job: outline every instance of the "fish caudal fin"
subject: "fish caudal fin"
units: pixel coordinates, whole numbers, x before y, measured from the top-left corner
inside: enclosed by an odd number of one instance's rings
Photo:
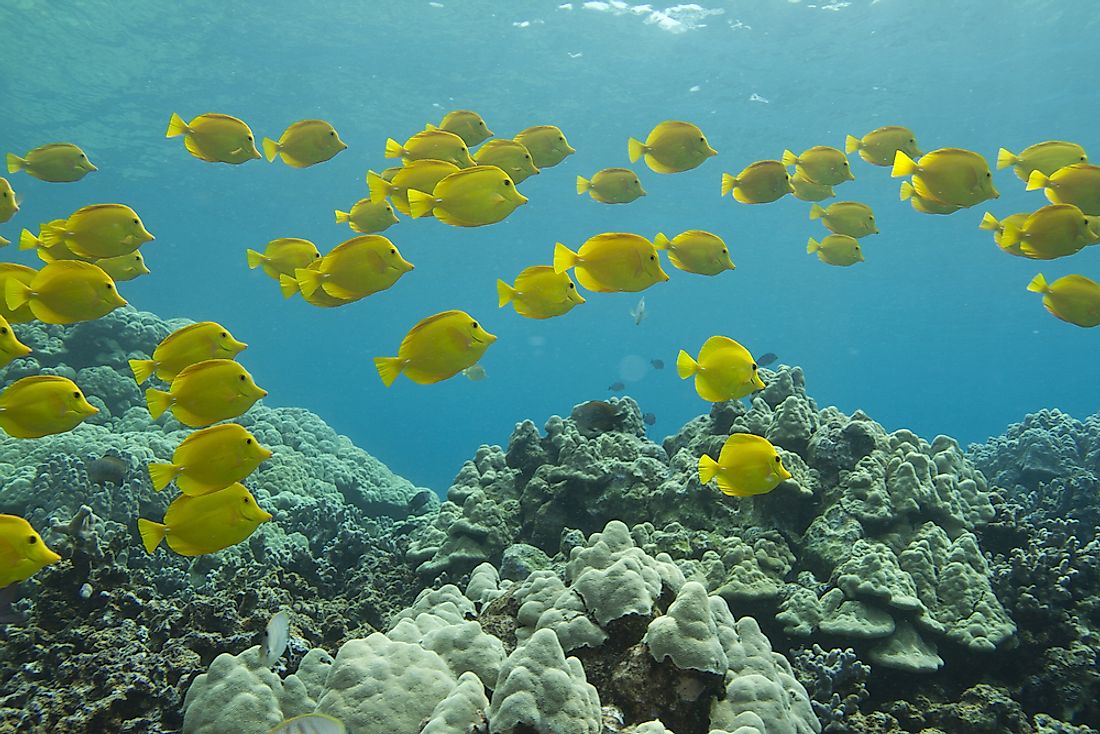
[[[279,146],[278,142],[266,137],[262,140],[262,146],[266,157],[269,162],[273,162],[279,151]]]
[[[248,266],[250,269],[254,269],[262,264],[265,258],[265,256],[261,253],[252,249],[247,249],[246,252]]]
[[[161,491],[177,476],[182,472],[183,467],[174,464],[158,463],[149,463],[148,469],[153,486],[156,491]]]
[[[850,135],[846,135],[845,144],[845,153],[850,154],[859,150],[861,143],[859,139],[849,134]]]
[[[671,240],[665,235],[659,232],[654,236],[653,243],[656,250],[669,250],[672,244]]]
[[[8,277],[5,283],[4,297],[10,311],[14,311],[26,305],[29,301],[32,295],[30,287],[13,277]]]
[[[645,145],[640,141],[632,137],[628,139],[628,154],[630,162],[633,163],[637,162],[645,153]]]
[[[820,249],[820,243],[815,239],[811,237],[808,241],[806,253],[808,254],[812,254],[816,252]]]
[[[824,208],[819,205],[815,203],[811,207],[809,214],[809,219],[814,220],[819,219],[825,216],[826,212]]]
[[[418,218],[432,213],[436,203],[435,197],[431,194],[409,188],[407,193],[409,204],[409,212],[411,217]]]
[[[165,134],[166,138],[170,138],[185,134],[190,131],[186,122],[176,113],[172,113],[168,127]]]
[[[904,151],[896,150],[895,157],[891,172],[892,177],[908,176],[916,172],[918,167],[916,162],[911,159]]]
[[[697,373],[699,369],[699,363],[684,350],[680,350],[677,357],[676,364],[678,376],[682,379],[687,379]]]
[[[279,277],[279,282],[281,291],[284,298],[290,298],[295,294],[300,292],[300,285],[296,279],[286,274],[281,274]]]
[[[42,245],[42,241],[27,229],[23,229],[20,234],[19,245],[19,250],[28,250],[33,249]]]
[[[347,223],[350,219],[350,212],[344,212],[339,210],[335,210],[335,222],[339,224],[340,223]]]
[[[555,244],[553,265],[555,273],[560,274],[565,272],[576,265],[579,257],[578,255],[563,244],[559,242]]]
[[[166,525],[148,520],[144,518],[138,518],[138,527],[144,547],[149,554],[152,554],[165,536],[167,529]]]
[[[591,185],[589,180],[583,177],[578,175],[576,179],[576,191],[578,195],[582,195],[591,189]]]
[[[392,138],[388,138],[385,145],[384,157],[389,158],[397,158],[402,157],[404,150],[401,144]]]
[[[144,382],[154,373],[156,366],[154,359],[144,360],[131,359],[128,362],[138,385]]]
[[[67,230],[67,220],[57,220],[41,226],[39,238],[46,246],[51,247],[63,243]]]
[[[159,390],[152,388],[148,388],[145,393],[146,401],[148,409],[153,419],[157,419],[168,409],[172,402],[172,395],[168,392]]]
[[[323,280],[323,275],[320,271],[308,269],[299,268],[295,270],[295,277],[298,287],[301,291],[304,297],[309,297],[313,295],[321,285]]]
[[[398,357],[380,357],[374,359],[375,366],[385,386],[389,388],[404,368],[404,364],[402,359]]]
[[[910,199],[914,193],[914,188],[909,181],[902,181],[900,189],[900,200],[904,201]]]
[[[498,307],[503,307],[513,300],[516,291],[503,280],[497,279]]]
[[[27,164],[26,160],[9,152],[6,157],[7,172],[12,173],[19,172],[25,168]]]
[[[1000,223],[990,212],[985,212],[979,226],[980,229],[987,230],[996,230],[1000,227]]]
[[[1015,154],[1002,147],[998,152],[996,166],[997,169],[1002,169],[1016,164],[1019,160]]]
[[[705,485],[711,481],[716,476],[720,466],[718,462],[708,455],[704,454],[699,459],[698,465],[700,482]]]
[[[1031,280],[1027,287],[1027,290],[1033,292],[1045,293],[1049,292],[1049,287],[1043,275],[1039,273]]]
[[[738,181],[733,175],[726,173],[722,173],[721,194],[724,197],[730,194],[737,185]]]
[[[390,192],[391,184],[380,175],[372,170],[368,170],[366,180],[370,194],[370,200],[373,202],[379,202],[387,196]]]
[[[798,162],[798,156],[788,149],[784,149],[781,159],[781,163],[785,166],[795,166]]]
[[[1033,170],[1029,176],[1027,181],[1026,190],[1030,191],[1046,187],[1049,182],[1049,177],[1038,170]]]

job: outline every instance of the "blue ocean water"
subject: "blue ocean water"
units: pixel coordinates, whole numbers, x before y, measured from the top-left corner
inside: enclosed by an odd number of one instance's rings
[[[576,402],[605,397],[616,380],[658,419],[650,434],[658,438],[710,407],[672,369],[679,348],[694,352],[710,334],[724,334],[805,369],[810,393],[822,404],[864,410],[888,427],[980,441],[1040,407],[1054,406],[1083,417],[1100,409],[1094,366],[1100,358],[1098,334],[1054,320],[1025,287],[1035,273],[1100,275],[1096,250],[1043,264],[1004,255],[977,226],[986,208],[999,217],[1047,203],[1006,170],[994,173],[1001,199],[946,217],[919,215],[898,199],[898,179],[853,157],[856,181],[838,187],[838,197],[872,204],[882,233],[864,241],[866,262],[853,268],[829,268],[805,252],[806,238],[825,234],[797,199],[752,208],[719,197],[720,173],[817,144],[843,146],[844,136],[892,123],[912,127],[923,150],[964,146],[995,160],[1000,145],[1016,150],[1045,139],[1077,140],[1100,159],[1095,125],[1100,105],[1091,49],[1100,21],[1088,1],[910,2],[883,0],[822,3],[753,0],[666,8],[613,3],[446,1],[233,4],[200,0],[180,4],[7,1],[0,9],[5,51],[0,60],[0,144],[7,153],[62,139],[80,144],[100,170],[75,185],[46,184],[21,175],[8,176],[24,200],[22,211],[0,229],[7,238],[90,203],[119,202],[133,206],[158,239],[142,248],[153,274],[119,287],[132,305],[167,318],[216,319],[251,346],[240,357],[274,404],[307,407],[411,480],[442,491],[479,444],[505,442],[517,420],[567,413]],[[367,194],[363,174],[393,164],[382,155],[387,136],[402,140],[454,108],[477,109],[501,138],[538,123],[561,126],[577,153],[518,187],[531,200],[500,224],[470,230],[406,218],[385,232],[417,268],[390,290],[335,310],[283,299],[274,281],[246,268],[244,251],[280,236],[306,237],[324,252],[354,234],[332,216]],[[645,291],[648,318],[636,327],[629,313],[640,294],[595,294],[566,317],[532,322],[496,305],[495,280],[550,261],[556,240],[575,248],[599,231],[675,234],[694,227],[724,236],[738,269],[712,279],[668,269],[672,280]],[[299,118],[331,121],[350,148],[329,162],[302,171],[260,160],[236,167],[199,162],[163,134],[172,111],[187,119],[210,110],[239,116],[260,136],[276,137]],[[466,310],[499,338],[483,358],[487,380],[382,386],[371,359],[394,354],[406,330],[424,316],[453,307]],[[625,144],[667,118],[700,124],[719,155],[694,171],[664,177],[635,164],[650,195],[627,206],[605,206],[575,194],[574,177],[628,164]],[[34,255],[8,247],[3,258],[37,266]]]

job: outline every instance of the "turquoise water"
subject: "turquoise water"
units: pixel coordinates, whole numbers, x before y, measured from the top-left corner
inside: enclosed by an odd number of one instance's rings
[[[574,403],[605,396],[615,380],[659,419],[650,433],[659,437],[709,407],[672,370],[678,348],[693,352],[711,334],[724,334],[806,370],[811,395],[848,412],[860,407],[886,426],[980,441],[1037,408],[1055,406],[1081,417],[1100,409],[1091,366],[1100,356],[1096,334],[1052,319],[1025,286],[1035,273],[1100,275],[1097,251],[1043,264],[1005,256],[977,226],[985,205],[942,218],[917,214],[897,198],[898,179],[853,157],[856,181],[838,187],[838,197],[872,204],[882,233],[863,242],[867,262],[852,268],[829,268],[804,252],[807,237],[825,232],[797,199],[749,208],[719,197],[719,173],[818,144],[843,146],[844,136],[892,123],[912,127],[923,149],[965,146],[995,160],[998,146],[1015,150],[1049,138],[1079,141],[1097,158],[1096,121],[1100,107],[1090,46],[1100,22],[1087,2],[858,2],[818,5],[785,1],[710,3],[706,17],[664,21],[651,11],[538,2],[331,2],[306,11],[299,3],[9,3],[0,7],[5,52],[0,60],[0,144],[7,153],[62,139],[80,144],[100,170],[74,185],[46,184],[21,175],[8,176],[25,204],[0,231],[7,238],[88,204],[118,201],[135,207],[158,240],[142,248],[153,274],[119,287],[134,306],[163,316],[218,320],[251,346],[240,357],[275,405],[306,406],[412,481],[442,490],[480,443],[503,443],[518,420],[567,413]],[[531,201],[499,225],[467,230],[406,218],[385,232],[417,268],[391,290],[336,310],[283,300],[274,281],[246,268],[244,250],[283,236],[306,237],[326,251],[353,234],[331,213],[367,195],[363,174],[392,164],[381,155],[387,136],[403,140],[454,107],[478,110],[501,138],[535,124],[558,124],[579,152],[518,187]],[[636,327],[629,313],[640,294],[595,294],[566,317],[533,322],[496,306],[495,280],[551,260],[555,240],[575,247],[599,231],[676,234],[690,227],[710,230],[726,238],[738,270],[711,279],[668,269],[672,281],[645,291],[648,318]],[[172,111],[187,119],[210,110],[239,116],[260,136],[276,137],[298,118],[323,118],[333,123],[350,148],[329,162],[302,171],[260,160],[237,167],[199,162],[163,134]],[[468,311],[500,338],[482,360],[488,380],[383,387],[370,360],[394,353],[407,329],[424,316],[452,307]],[[667,118],[698,123],[720,155],[691,172],[661,177],[636,164],[649,196],[626,206],[605,206],[575,195],[575,175],[627,164],[626,143]],[[1006,170],[993,174],[1002,197],[987,206],[998,217],[1047,203]],[[8,247],[4,258],[36,266],[34,255]]]

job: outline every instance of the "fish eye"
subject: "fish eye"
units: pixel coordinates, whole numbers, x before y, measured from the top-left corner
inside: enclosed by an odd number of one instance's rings
[[[504,182],[503,182],[505,186],[509,186],[511,185],[511,181],[507,179],[505,179]]]
[[[133,223],[135,224],[139,224],[139,220],[135,218],[134,220],[133,218]]]
[[[0,335],[5,335],[9,332],[8,331],[7,327],[0,327]]]
[[[242,498],[244,504],[248,504],[250,502],[250,498],[246,496],[247,497]],[[778,458],[777,456],[777,460],[778,462]]]
[[[86,155],[83,153],[82,154],[81,152],[80,157],[86,159]]]
[[[106,286],[107,290],[112,290],[113,288],[113,284],[111,283],[107,283]]]
[[[751,367],[754,371],[758,370],[758,366],[756,363],[752,363]]]
[[[250,438],[245,440],[247,445],[251,445],[253,442],[254,441]]]
[[[574,289],[575,287],[575,286],[571,281],[568,285],[568,286],[570,289]],[[1,333],[3,333],[4,332],[0,332]]]
[[[727,248],[723,248],[722,250],[723,254],[728,254],[728,252]]]
[[[775,457],[775,461],[776,463],[780,463],[781,460],[779,456],[777,454]]]
[[[479,126],[480,126],[484,127],[485,125],[484,121],[480,121],[478,122]]]
[[[37,536],[33,535],[28,537],[28,544],[33,545],[37,543]]]
[[[397,252],[395,248],[391,248],[390,253],[392,254],[396,254]]]
[[[74,391],[73,393],[73,397],[74,399],[78,399],[82,396],[81,395],[79,391]]]
[[[6,198],[8,197],[8,195],[7,191],[4,191],[3,193],[3,197]]]
[[[245,381],[245,375],[242,374],[238,376],[240,381]]]
[[[247,140],[252,141],[253,139],[254,138],[250,135],[248,135],[247,138]]]
[[[654,255],[650,255],[649,259],[652,261],[653,260],[655,260],[655,256]]]
[[[525,159],[530,160],[530,158],[531,158],[529,154],[525,154]]]
[[[331,136],[335,136],[336,133],[334,131],[330,131],[329,135]]]
[[[702,135],[699,139],[700,142],[705,142],[705,137],[702,137]]]
[[[478,324],[475,320],[475,322],[472,322],[472,328],[476,330],[476,329],[480,328],[478,326]]]
[[[985,175],[986,175],[987,178],[991,178],[991,173],[987,171]]]
[[[224,338],[228,338],[228,333],[224,331],[222,332],[221,333],[221,337]]]

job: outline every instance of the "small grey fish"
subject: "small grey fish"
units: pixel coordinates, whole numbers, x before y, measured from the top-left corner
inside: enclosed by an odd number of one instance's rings
[[[570,416],[582,434],[590,438],[596,435],[614,430],[621,424],[621,416],[619,408],[605,401],[592,400],[575,407]]]
[[[294,717],[284,721],[270,730],[269,734],[342,734],[346,733],[346,727],[340,720],[325,714],[314,713]]]
[[[613,392],[617,392],[624,391],[625,387],[624,383],[620,381],[617,381],[608,386],[608,390]]]
[[[644,295],[639,301],[634,308],[631,309],[630,314],[633,318],[636,325],[639,325],[646,318],[646,307]]]
[[[778,358],[775,353],[767,352],[755,360],[758,367],[765,367],[775,362]]]
[[[90,482],[97,484],[110,483],[119,487],[129,472],[129,463],[120,457],[111,455],[105,455],[85,465]]]
[[[649,362],[653,368],[657,370],[663,370],[665,365],[662,359],[653,359]]]
[[[281,611],[273,615],[266,627],[261,645],[261,664],[265,667],[270,667],[276,663],[286,650],[289,642],[289,617],[285,612]]]
[[[487,372],[485,368],[479,364],[475,364],[462,370],[462,374],[468,379],[472,381],[480,381],[486,378]]]
[[[651,426],[655,424],[656,420],[655,414],[651,412],[646,412],[642,417],[645,424]]]

